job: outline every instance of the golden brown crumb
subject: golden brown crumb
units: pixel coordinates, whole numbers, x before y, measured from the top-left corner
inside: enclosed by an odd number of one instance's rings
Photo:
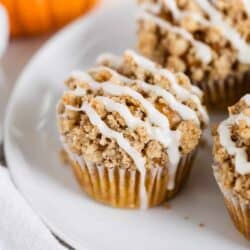
[[[71,77],[66,83],[70,90],[80,87],[84,89],[86,94],[82,95],[76,95],[71,91],[67,91],[62,97],[58,106],[58,123],[60,131],[69,150],[73,153],[79,156],[83,156],[85,160],[109,168],[117,167],[135,169],[136,167],[134,161],[128,153],[123,150],[115,139],[105,137],[100,131],[97,126],[93,125],[86,113],[76,110],[70,110],[66,107],[69,105],[77,109],[87,102],[95,111],[108,128],[120,133],[129,143],[134,149],[140,153],[145,161],[146,168],[151,168],[155,166],[164,167],[168,166],[169,159],[168,152],[164,146],[158,141],[150,137],[147,130],[144,126],[138,126],[134,128],[129,127],[124,117],[119,113],[108,109],[98,97],[107,97],[118,104],[123,104],[133,116],[148,124],[149,118],[146,109],[138,99],[128,95],[111,95],[98,88],[90,88],[88,81],[80,81]],[[135,80],[142,80],[150,84],[160,86],[174,95],[175,93],[171,86],[168,78],[155,74],[150,71],[142,69],[134,60],[131,56],[126,54],[118,67],[112,69],[129,78],[131,83],[128,87],[135,91],[139,94],[159,112],[167,117],[172,131],[178,130],[181,142],[180,151],[182,156],[190,153],[197,147],[201,133],[201,127],[190,120],[183,120],[177,111],[172,110],[165,100],[152,91],[143,90]],[[106,69],[93,70],[88,71],[90,75],[100,86],[103,82],[107,82],[117,85],[128,86],[126,82]],[[188,91],[192,90],[190,80],[183,74],[176,74],[176,78],[179,84],[183,86]],[[197,109],[197,104],[190,99],[185,101],[185,105],[196,111],[202,125],[202,119]],[[150,125],[155,127],[155,124]]]
[[[239,72],[244,73],[250,70],[250,66],[239,62],[236,49],[233,46],[225,37],[219,28],[205,25],[189,16],[185,16],[180,19],[175,19],[167,6],[163,6],[157,16],[169,22],[175,26],[183,28],[192,34],[198,40],[208,45],[212,50],[212,60],[208,65],[202,62],[198,57],[192,44],[188,41],[184,39],[179,35],[169,31],[157,25],[150,20],[138,20],[138,38],[137,47],[141,53],[155,61],[175,71],[186,72],[194,83],[200,83],[205,80],[209,79],[216,80],[223,80],[230,76],[236,76]],[[246,41],[250,42],[250,18],[246,12],[242,1],[234,0],[219,0],[215,2],[215,7],[221,12],[223,16],[241,35]],[[194,0],[176,0],[176,4],[181,10],[194,12],[200,14],[206,19],[206,15]],[[155,3],[160,3],[160,0],[140,0],[139,5],[146,2]]]
[[[178,130],[181,131],[181,141],[180,145],[182,153],[187,154],[185,153],[189,152],[196,147],[194,146],[197,145],[199,141],[201,136],[201,132],[199,128],[194,122],[190,121],[184,121],[179,125]]]
[[[204,228],[205,226],[205,224],[203,223],[199,223],[199,227]]]
[[[242,198],[250,201],[250,174],[240,175],[235,169],[235,161],[234,156],[228,154],[225,148],[221,145],[219,136],[217,132],[217,127],[213,127],[212,133],[214,138],[214,144],[213,149],[214,155],[216,176],[218,176],[219,180],[223,185],[226,189],[231,190],[236,193]],[[231,129],[231,137],[237,147],[245,149],[249,159],[250,159],[250,127],[245,120],[240,120],[239,122],[234,124],[230,127]],[[243,114],[250,117],[249,107],[242,98],[238,103],[228,109],[231,115]]]

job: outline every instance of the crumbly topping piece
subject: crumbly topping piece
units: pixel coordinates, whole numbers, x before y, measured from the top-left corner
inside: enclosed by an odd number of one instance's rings
[[[192,109],[196,112],[200,120],[203,125],[205,124],[204,118],[198,109],[197,102],[194,102],[193,98],[191,97],[185,101],[181,101],[171,84],[170,79],[162,74],[155,73],[154,71],[144,68],[136,62],[134,57],[130,53],[125,53],[122,60],[120,64],[113,68],[113,69],[118,71],[118,73],[128,78],[134,80],[132,79],[143,81],[152,85],[156,85],[166,90],[172,94],[180,102]],[[184,74],[179,72],[177,73],[173,73],[175,79],[178,85],[182,86],[187,92],[189,92],[198,97],[199,103],[202,103],[203,99],[203,93],[199,91],[193,92],[192,85],[189,78]],[[116,77],[111,74],[106,70],[105,74],[105,69],[91,74],[97,79],[100,80],[104,75],[109,76],[104,79],[118,84],[122,84],[120,80]],[[164,105],[164,112],[171,112],[172,116],[168,116],[170,120],[171,126],[178,120],[180,120],[178,114],[169,108],[167,102]],[[152,100],[156,100],[155,104],[160,108],[160,111],[163,111],[162,107],[161,107],[164,102],[162,98],[157,98],[157,96],[150,93],[148,97]],[[156,65],[156,68],[161,69],[163,68],[159,65]],[[142,93],[145,98],[145,94],[148,95],[148,93]]]
[[[179,35],[169,31],[159,26],[150,20],[138,19],[138,48],[142,54],[163,65],[177,72],[185,72],[191,79],[193,83],[199,83],[207,79],[222,80],[231,75],[235,75],[249,71],[250,66],[239,62],[237,50],[233,46],[222,33],[220,29],[214,26],[207,26],[187,15],[179,19],[174,18],[171,12],[166,6],[161,4],[163,6],[157,16],[167,21],[173,25],[184,29],[189,32],[197,40],[209,46],[212,52],[212,61],[208,64],[204,63],[198,58],[194,47],[190,42]],[[241,35],[243,39],[250,43],[250,17],[247,15],[242,2],[238,0],[216,0],[214,5],[222,14],[227,22],[233,26]],[[201,10],[197,3],[193,0],[175,0],[179,9],[185,11],[191,11],[200,15],[209,20],[205,13]],[[138,4],[147,3],[159,4],[164,1],[159,0],[141,0]]]
[[[216,0],[215,3],[216,8],[223,14],[225,19],[233,26],[236,28],[241,35],[246,41],[250,42],[250,19],[247,12],[246,7],[243,2],[243,0]]]
[[[184,154],[186,154],[194,149],[201,136],[201,130],[191,121],[183,121],[178,128],[181,132],[182,136],[181,139],[180,148]]]
[[[90,119],[86,113],[80,110],[83,104],[88,103],[95,111],[100,118],[106,125],[110,129],[121,134],[136,151],[140,153],[145,161],[146,168],[151,168],[157,166],[164,167],[168,166],[169,156],[165,146],[159,141],[151,137],[143,123],[152,127],[157,126],[149,121],[149,115],[141,102],[129,95],[112,95],[101,88],[91,87],[91,82],[80,78],[72,77],[65,82],[68,89],[61,98],[57,108],[58,116],[58,126],[65,145],[72,153],[83,156],[85,160],[110,168],[116,167],[136,169],[135,163],[128,153],[119,146],[117,141],[111,137],[105,137],[96,125],[92,124]],[[162,115],[166,117],[169,122],[170,130],[179,132],[180,138],[179,152],[184,156],[194,150],[198,143],[201,135],[201,125],[191,120],[183,120],[177,111],[172,110],[168,103],[160,96],[150,90],[146,91],[141,89],[135,80],[142,79],[145,81],[156,81],[157,77],[150,72],[147,78],[145,72],[140,73],[140,68],[130,68],[130,63],[125,63],[119,68],[119,72],[130,79],[130,85],[122,77],[118,77],[105,68],[97,70],[90,70],[89,75],[98,86],[107,83],[117,86],[127,87],[139,94]],[[141,120],[142,124],[135,127],[128,125],[125,117],[118,112],[110,110],[107,107],[102,101],[102,97],[106,98],[127,108],[133,117]],[[189,81],[182,75],[176,76],[179,80],[186,88],[191,90]],[[81,89],[83,92],[76,92]],[[78,94],[84,92],[85,94]]]
[[[73,153],[80,155],[83,155],[86,160],[108,167],[113,167],[130,168],[135,169],[134,163],[125,151],[118,146],[117,142],[113,139],[107,138],[102,135],[96,126],[93,126],[84,112],[79,116],[68,116],[68,111],[65,112],[61,113],[62,117],[59,121],[59,128],[65,139],[65,142]],[[134,148],[143,154],[146,159],[146,167],[160,166],[165,167],[168,161],[168,157],[164,148],[158,141],[152,140],[149,137],[144,127],[138,127],[134,130],[129,129],[121,116],[117,113],[108,111],[103,109],[103,105],[93,100],[92,105],[105,123],[112,129],[118,132],[122,132],[123,136],[127,139]]]
[[[135,168],[134,163],[124,150],[119,147],[114,139],[111,139],[103,137],[96,127],[91,124],[86,114],[70,110],[65,109],[65,105],[72,105],[79,108],[81,105],[78,97],[66,93],[62,98],[58,108],[61,118],[59,121],[60,132],[64,134],[65,138],[65,143],[69,146],[71,151],[79,155],[83,155],[86,160],[100,164],[104,163],[108,167],[118,166]],[[157,165],[163,167],[167,165],[168,157],[165,149],[160,142],[150,139],[144,127],[139,127],[134,130],[129,129],[123,118],[116,112],[108,112],[102,103],[96,100],[92,96],[91,101],[92,106],[100,116],[105,123],[112,129],[123,134],[126,139],[128,139],[132,146],[141,153],[147,159],[146,166],[151,167]],[[166,105],[162,112],[168,117],[173,128],[178,129],[181,133],[181,144],[180,151],[184,154],[191,152],[197,145],[200,137],[201,131],[198,125],[191,121],[183,121],[168,107]],[[146,114],[138,101],[128,96],[123,96],[121,97],[109,97],[113,100],[119,103],[126,103],[133,115],[141,119],[146,119]],[[85,97],[82,99],[86,100],[90,98]]]
[[[217,175],[221,184],[227,189],[232,190],[236,194],[246,201],[250,202],[250,174],[241,174],[236,170],[235,161],[235,155],[230,155],[225,147],[223,147],[220,140],[220,136],[218,132],[218,127],[214,127],[212,132],[214,139],[214,145],[213,149],[215,162],[215,167],[216,177]],[[246,153],[248,162],[250,159],[250,125],[244,117],[237,122],[231,125],[230,128],[231,138],[235,145],[238,149],[242,149]],[[243,97],[240,101],[233,106],[229,108],[229,112],[230,116],[243,115],[246,117],[250,117],[250,107]]]
[[[159,74],[155,74],[151,71],[147,69],[142,68],[140,65],[138,65],[134,58],[129,54],[125,54],[123,60],[124,58],[123,62],[118,69],[121,73],[131,78],[133,78],[141,80],[150,83],[154,85],[158,85],[171,92],[174,93],[173,89],[171,88],[171,84],[169,79]],[[190,81],[188,77],[181,73],[179,73],[174,76],[177,78],[178,84],[183,86],[186,89],[190,91],[192,86]],[[161,68],[160,64],[155,66],[159,68],[160,69]]]

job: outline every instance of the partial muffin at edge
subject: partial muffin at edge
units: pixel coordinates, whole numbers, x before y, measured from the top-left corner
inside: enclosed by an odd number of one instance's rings
[[[250,240],[250,160],[250,95],[246,95],[237,103],[229,108],[229,117],[213,129],[214,143],[213,154],[214,152],[214,163],[213,168],[215,177],[224,197],[225,203],[232,218],[237,228],[246,238]]]

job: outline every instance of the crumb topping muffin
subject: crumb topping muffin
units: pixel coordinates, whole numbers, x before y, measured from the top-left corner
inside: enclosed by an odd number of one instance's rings
[[[233,106],[229,108],[229,118],[220,123],[219,126],[213,129],[214,143],[214,163],[213,168],[215,177],[224,197],[227,208],[237,228],[246,238],[250,240],[250,95],[246,95],[237,103]]]
[[[109,55],[99,57],[99,66],[84,72],[74,72],[66,82],[67,90],[60,99],[58,106],[58,124],[64,148],[71,159],[84,167],[99,167],[103,169],[102,173],[111,169],[116,169],[123,171],[137,171],[139,175],[138,201],[136,205],[132,203],[128,207],[146,207],[150,205],[148,194],[148,179],[147,175],[156,169],[164,169],[166,177],[166,190],[173,190],[175,186],[176,174],[182,157],[193,152],[198,145],[202,130],[208,121],[207,113],[201,102],[202,92],[196,87],[192,86],[188,78],[182,73],[174,74],[146,59],[132,51],[126,51],[123,57],[119,58]],[[129,181],[124,176],[123,183]],[[105,203],[110,203],[108,196]]]
[[[229,118],[221,123],[218,127],[214,129],[213,133],[215,141],[214,148],[215,164],[214,168],[215,168],[217,178],[219,178],[219,182],[227,189],[232,191],[236,195],[240,197],[249,203],[250,201],[250,128],[250,95],[246,95],[235,105],[229,108]]]
[[[219,82],[234,78],[238,77],[238,82],[250,72],[250,5],[248,0],[217,0],[213,1],[205,0],[137,0],[140,6],[140,10],[138,14],[138,47],[141,53],[148,57],[172,70],[184,72],[190,77],[192,81],[200,86],[205,90],[210,88],[213,84],[213,92],[222,91]],[[227,83],[226,92],[230,88],[233,83]],[[215,97],[205,96],[209,99],[215,99]],[[215,103],[220,100],[209,100]]]

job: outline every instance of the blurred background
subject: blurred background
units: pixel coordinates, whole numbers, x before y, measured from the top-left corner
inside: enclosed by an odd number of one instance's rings
[[[0,5],[3,5],[7,13],[9,21],[9,32],[10,37],[7,48],[0,61],[0,121],[3,117],[3,110],[13,87],[19,75],[26,64],[36,51],[57,31],[62,28],[67,24],[76,19],[87,14],[91,10],[97,7],[101,0],[0,0]]]
[[[11,37],[29,36],[40,35],[60,28],[72,20],[84,14],[89,10],[95,6],[98,0],[0,0],[0,2],[4,5],[8,12],[10,24]]]
[[[5,109],[11,93],[14,87],[15,83],[23,69],[38,49],[43,46],[46,41],[53,36],[55,32],[62,28],[67,24],[80,17],[84,16],[91,10],[98,7],[101,2],[112,2],[109,0],[0,0],[0,145],[2,140],[2,128],[5,115]],[[9,29],[9,40],[6,42],[6,36]],[[8,22],[2,15],[6,16],[5,11],[7,15]],[[1,55],[4,50],[3,56]]]

